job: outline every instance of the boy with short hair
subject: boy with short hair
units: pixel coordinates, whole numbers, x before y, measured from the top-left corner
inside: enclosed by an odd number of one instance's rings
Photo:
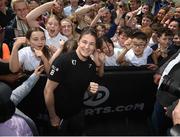
[[[158,66],[160,66],[168,60],[171,55],[172,55],[171,50],[169,47],[171,45],[172,41],[173,33],[170,29],[166,28],[161,28],[157,33],[157,39],[158,43],[150,47],[154,50],[156,58],[158,62]]]
[[[121,49],[125,48],[124,47],[124,43],[130,36],[132,32],[132,29],[131,28],[127,26],[124,26],[120,28],[118,33],[117,36],[117,40],[118,41],[114,42],[114,47]]]
[[[121,53],[121,54],[118,59],[120,63],[127,62],[129,66],[140,66],[145,65],[147,64],[147,60],[149,56],[153,53],[153,50],[148,46],[147,45],[147,38],[146,34],[140,31],[139,32],[135,32],[132,36],[131,40],[130,45],[126,45],[126,49],[125,47],[124,49]]]

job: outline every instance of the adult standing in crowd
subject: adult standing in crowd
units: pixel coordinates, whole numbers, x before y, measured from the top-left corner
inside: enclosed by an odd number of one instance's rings
[[[49,113],[50,121],[52,126],[58,128],[62,122],[62,126],[59,134],[66,135],[82,135],[84,124],[83,116],[84,114],[82,110],[84,92],[88,89],[90,94],[95,94],[98,89],[98,84],[94,82],[96,78],[96,67],[95,63],[91,60],[90,55],[95,51],[96,47],[96,42],[97,36],[93,28],[85,28],[81,33],[76,51],[74,51],[60,55],[52,64],[50,72],[49,77],[46,84],[44,94],[46,105]]]
[[[70,1],[70,5],[68,5],[68,6],[64,8],[64,12],[66,16],[70,16],[72,14],[79,8],[81,7],[78,5],[79,0],[70,0],[69,3]]]
[[[26,20],[26,16],[29,12],[29,8],[28,3],[24,0],[12,0],[11,4],[12,8],[14,11],[16,15],[14,19],[12,21],[11,19],[10,25],[7,26],[5,30],[5,34],[4,41],[6,43],[10,46],[10,49],[12,49],[14,41],[14,40],[16,37],[20,37],[25,36],[29,28],[28,27],[27,21]]]

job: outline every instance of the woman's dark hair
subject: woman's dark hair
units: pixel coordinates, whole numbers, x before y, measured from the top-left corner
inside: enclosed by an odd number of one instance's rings
[[[83,28],[80,34],[79,40],[85,35],[89,34],[95,37],[96,43],[97,41],[97,34],[95,29],[91,27],[87,27]]]
[[[70,39],[71,40],[67,40],[64,44],[62,52],[65,53],[63,52],[68,52],[72,50],[75,50],[76,49],[78,45],[76,40]]]

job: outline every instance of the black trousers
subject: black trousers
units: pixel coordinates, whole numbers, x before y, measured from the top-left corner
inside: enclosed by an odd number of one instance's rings
[[[50,127],[52,128],[51,131],[50,135],[54,135],[67,136],[79,136],[83,135],[83,134],[85,123],[84,111],[81,111],[81,112],[66,119],[63,119],[63,121],[60,127],[58,128]]]

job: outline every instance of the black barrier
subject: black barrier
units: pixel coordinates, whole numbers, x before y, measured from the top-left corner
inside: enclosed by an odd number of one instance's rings
[[[99,120],[104,116],[108,116],[110,118],[114,118],[114,116],[122,117],[148,117],[151,113],[154,105],[155,95],[157,87],[153,82],[153,76],[154,72],[149,70],[144,67],[105,67],[105,73],[103,77],[99,82],[100,86],[99,92],[96,96],[90,97],[86,92],[84,98],[84,102],[85,114],[87,119],[95,118],[97,116]],[[46,78],[42,77],[38,82],[31,92],[22,102],[18,107],[26,114],[32,118],[35,122],[39,128],[40,135],[47,135],[49,129],[48,124],[49,124],[47,112],[44,101],[43,92],[46,82]],[[45,126],[47,126],[45,130]],[[43,132],[46,131],[46,133]]]
[[[109,67],[104,71],[106,71],[104,76],[100,84],[101,85],[99,91],[99,93],[94,97],[89,97],[88,94],[85,94],[85,98],[84,102],[85,108],[85,115],[87,116],[104,115],[110,115],[114,116],[114,115],[130,117],[133,116],[140,117],[144,116],[146,117],[150,115],[152,111],[154,103],[156,90],[157,88],[155,84],[153,82],[153,76],[154,72],[149,70],[144,67]]]

